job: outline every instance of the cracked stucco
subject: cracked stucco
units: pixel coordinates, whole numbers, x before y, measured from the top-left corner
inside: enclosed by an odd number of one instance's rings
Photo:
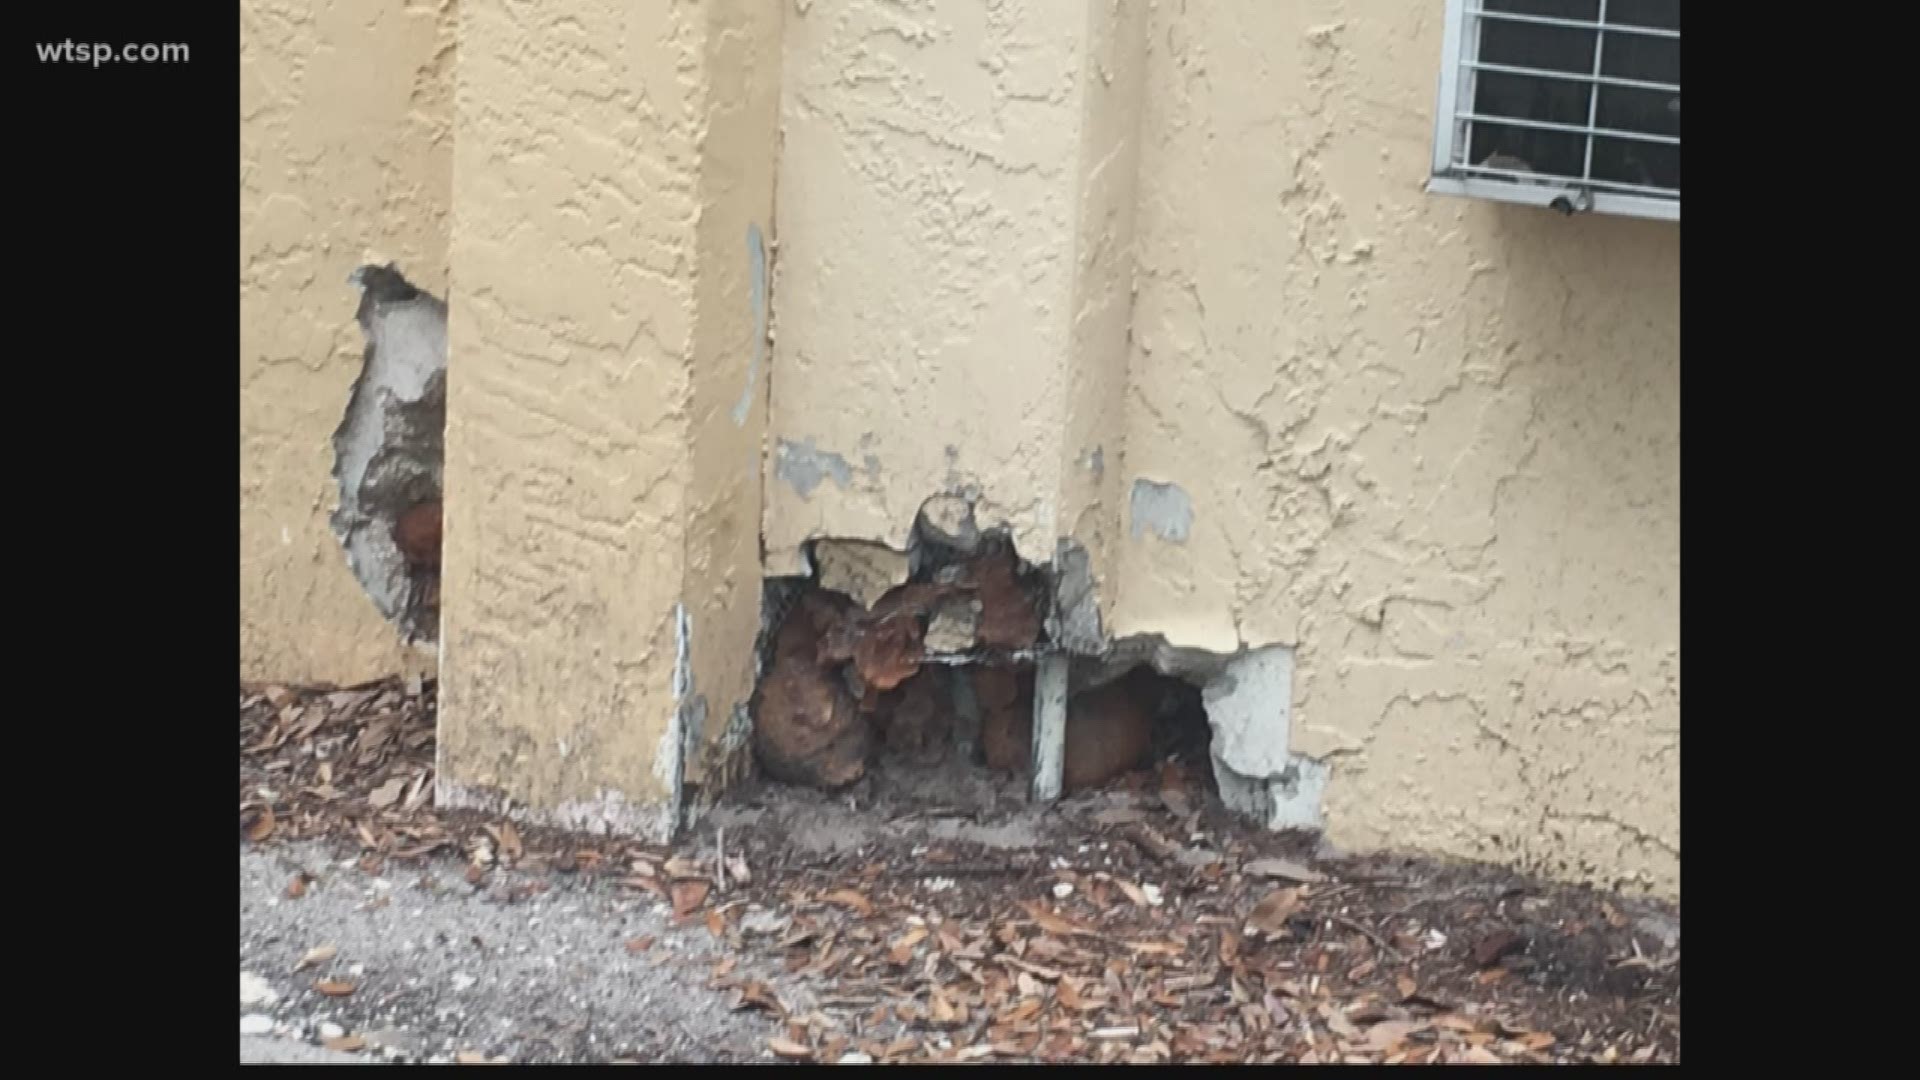
[[[1152,6],[1139,206],[1138,287],[1125,430],[1125,469],[1184,488],[1197,508],[1186,543],[1124,545],[1113,631],[1166,633],[1175,643],[1221,651],[1275,641],[1297,646],[1293,747],[1332,765],[1324,813],[1335,844],[1416,848],[1508,861],[1563,877],[1679,888],[1678,230],[1666,224],[1437,199],[1423,194],[1441,30],[1440,5],[1223,2]]]
[[[356,583],[326,522],[339,496],[332,481],[330,440],[360,369],[364,343],[353,316],[360,295],[343,283],[356,265],[396,261],[412,282],[437,295],[445,295],[452,156],[452,92],[455,10],[451,2],[380,3],[352,0],[318,4],[249,0],[240,9],[240,440],[240,669],[242,678],[351,683],[400,671],[431,669],[433,656],[406,647]]]
[[[750,691],[760,586],[758,540],[763,395],[749,379],[760,333],[752,236],[764,233],[771,209],[773,116],[778,83],[778,7],[746,0],[634,5],[608,0],[562,0],[544,5],[472,5],[460,15],[451,349],[458,360],[449,388],[441,771],[467,797],[503,800],[540,816],[577,815],[621,793],[609,827],[630,827],[642,805],[652,834],[670,830],[679,780],[695,784],[724,762],[704,753]],[[663,762],[663,738],[682,725],[687,759]]]

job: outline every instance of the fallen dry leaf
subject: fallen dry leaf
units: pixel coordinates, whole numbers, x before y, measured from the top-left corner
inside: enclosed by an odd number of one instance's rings
[[[1483,939],[1471,951],[1471,960],[1477,968],[1490,968],[1506,957],[1524,948],[1524,940],[1521,935],[1511,930],[1498,930]]]
[[[1097,937],[1103,936],[1098,932],[1048,910],[1042,901],[1027,901],[1021,905],[1030,914],[1036,924],[1046,932],[1070,936],[1077,935]]]
[[[357,1052],[363,1049],[367,1045],[365,1039],[358,1035],[346,1035],[342,1036],[323,1039],[322,1044],[326,1049],[339,1052]]]
[[[1250,876],[1277,878],[1310,884],[1323,882],[1327,879],[1324,874],[1310,869],[1298,863],[1278,858],[1263,858],[1248,863],[1241,869]]]
[[[406,777],[394,777],[368,793],[367,801],[370,806],[376,809],[383,809],[390,806],[397,801],[406,788],[407,782]]]
[[[670,887],[672,908],[676,916],[684,916],[698,909],[705,900],[711,889],[711,883],[703,879],[682,879],[673,882]]]
[[[811,1060],[813,1051],[805,1045],[780,1036],[769,1037],[768,1043],[769,1047],[776,1054],[784,1058],[799,1060]]]
[[[1145,893],[1140,887],[1120,878],[1115,877],[1113,882],[1127,897],[1131,902],[1140,907],[1147,907],[1151,906]]]
[[[507,861],[516,862],[521,858],[524,850],[520,836],[512,822],[502,820],[497,830],[489,828],[499,845],[500,853]]]
[[[1555,1043],[1556,1038],[1553,1034],[1546,1032],[1532,1032],[1521,1037],[1517,1040],[1521,1046],[1530,1051],[1537,1051],[1545,1049]]]
[[[353,994],[356,988],[355,984],[342,980],[316,980],[313,984],[313,989],[322,995],[339,997]]]
[[[783,1018],[787,1016],[788,1010],[771,988],[763,982],[749,980],[740,984],[737,988],[738,997],[733,1006],[734,1010],[758,1008],[777,1014]]]
[[[1372,1025],[1367,1031],[1365,1047],[1377,1051],[1390,1051],[1396,1049],[1410,1035],[1427,1027],[1426,1023],[1407,1020],[1386,1020]]]
[[[630,939],[624,944],[628,954],[638,954],[644,952],[651,947],[655,940],[654,936],[648,935]]]
[[[1057,998],[1061,1005],[1076,1011],[1092,1011],[1102,1007],[1103,1002],[1096,1000],[1089,1000],[1081,995],[1073,979],[1061,978],[1057,985]]]
[[[1284,929],[1287,919],[1297,911],[1301,904],[1298,888],[1284,888],[1275,891],[1260,901],[1249,913],[1246,920],[1247,927],[1268,934],[1278,934]]]
[[[263,805],[258,815],[248,829],[246,834],[250,842],[258,843],[267,839],[274,831],[276,822],[271,805]]]
[[[916,945],[929,936],[926,928],[920,927],[911,930],[894,942],[889,949],[889,958],[895,965],[905,965],[911,958]]]
[[[864,894],[850,888],[841,888],[821,896],[822,901],[844,907],[855,912],[863,918],[870,916],[873,912],[873,904]]]
[[[284,895],[288,899],[300,899],[306,894],[308,885],[312,879],[304,870],[293,875],[286,887]]]
[[[1010,1009],[1002,1013],[999,1018],[1002,1023],[1011,1025],[1020,1023],[1037,1014],[1044,1005],[1040,999],[1032,997],[1022,999]]]
[[[1396,978],[1396,987],[1403,1000],[1414,998],[1418,993],[1418,983],[1413,979],[1404,975]]]
[[[330,944],[324,944],[313,948],[304,954],[293,970],[297,972],[316,965],[322,964],[334,958],[337,953],[337,946]]]

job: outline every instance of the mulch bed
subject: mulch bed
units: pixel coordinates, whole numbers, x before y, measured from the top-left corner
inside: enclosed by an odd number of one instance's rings
[[[551,831],[432,806],[434,685],[329,688],[241,687],[240,832],[248,844],[324,838],[359,848],[363,870],[432,859],[461,859],[468,883],[510,902],[555,874],[598,875],[728,943],[730,956],[711,972],[709,986],[773,1021],[766,1049],[780,1059],[830,1061],[1678,1062],[1680,1051],[1680,963],[1678,906],[1531,879],[1482,865],[1388,856],[1315,861],[1301,840],[1256,829],[1217,808],[1194,769],[1173,762],[1046,814],[1041,844],[1024,851],[893,834],[839,855],[812,854],[783,834],[779,812],[723,839],[702,826],[673,848]],[[750,783],[741,793],[817,804],[823,797]],[[862,810],[899,819],[928,816],[929,808],[891,804]],[[639,964],[652,942],[628,942]]]

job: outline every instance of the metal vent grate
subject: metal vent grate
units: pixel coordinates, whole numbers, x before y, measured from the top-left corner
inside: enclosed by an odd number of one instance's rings
[[[1431,191],[1578,210],[1679,220],[1680,194],[1680,0],[1448,0]]]

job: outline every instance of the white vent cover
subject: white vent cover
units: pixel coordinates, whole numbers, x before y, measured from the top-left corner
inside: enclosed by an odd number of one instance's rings
[[[1680,0],[1446,0],[1443,62],[1440,83],[1431,192],[1585,211],[1677,220],[1680,215]]]

